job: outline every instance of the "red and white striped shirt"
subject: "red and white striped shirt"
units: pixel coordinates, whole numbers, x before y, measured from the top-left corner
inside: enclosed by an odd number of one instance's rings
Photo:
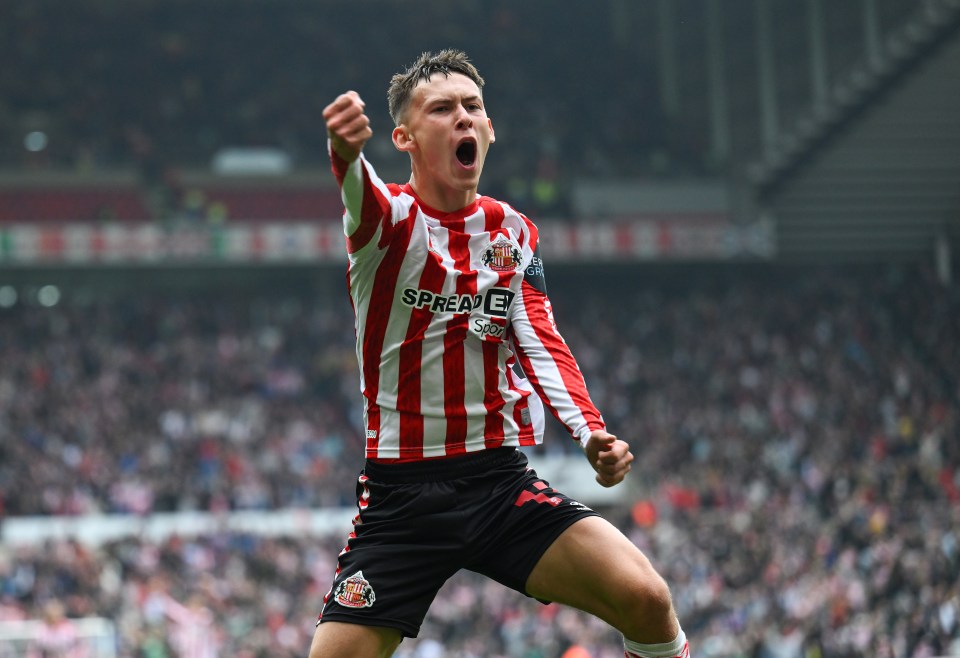
[[[408,185],[385,184],[363,156],[348,164],[331,151],[331,158],[345,207],[344,226],[349,263],[348,286],[356,318],[357,350],[365,405],[366,457],[409,460],[461,454],[494,447],[532,445],[542,442],[543,422],[541,399],[576,440],[584,441],[592,430],[605,427],[600,414],[591,401],[578,365],[555,325],[544,285],[535,224],[507,204],[482,196],[463,210],[447,214],[427,207]],[[518,361],[526,377],[513,368]]]
[[[89,658],[90,654],[88,646],[79,638],[75,624],[69,619],[64,618],[46,622],[41,625],[33,642],[27,653],[27,658]]]

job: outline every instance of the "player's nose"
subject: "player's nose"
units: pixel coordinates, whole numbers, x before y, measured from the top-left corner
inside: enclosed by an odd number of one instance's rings
[[[473,122],[467,110],[462,106],[457,106],[456,123],[456,128],[458,129],[469,128],[473,126]]]

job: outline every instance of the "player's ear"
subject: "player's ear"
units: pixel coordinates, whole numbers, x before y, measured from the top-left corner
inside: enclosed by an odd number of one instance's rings
[[[397,150],[404,152],[408,152],[413,149],[415,141],[412,135],[407,130],[405,124],[398,125],[400,126],[395,127],[392,133],[392,140]]]
[[[487,120],[490,133],[490,143],[494,143],[495,141],[495,135],[492,121],[488,116]]]

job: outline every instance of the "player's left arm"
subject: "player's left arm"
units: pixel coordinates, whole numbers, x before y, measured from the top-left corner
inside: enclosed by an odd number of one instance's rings
[[[511,315],[511,326],[520,364],[535,390],[550,411],[580,443],[591,465],[597,473],[596,480],[607,488],[621,482],[629,470],[633,457],[626,442],[607,432],[602,416],[592,401],[581,371],[570,349],[560,333],[553,316],[552,305],[547,294],[542,260],[537,247],[530,265],[525,272],[520,294]]]

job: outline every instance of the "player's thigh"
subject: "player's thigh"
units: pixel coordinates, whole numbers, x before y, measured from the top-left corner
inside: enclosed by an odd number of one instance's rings
[[[400,631],[396,629],[330,621],[318,624],[311,646],[309,658],[388,658],[394,654],[402,639]]]
[[[623,632],[643,618],[657,626],[663,623],[673,625],[669,614],[672,608],[668,586],[644,554],[616,528],[602,517],[592,516],[577,521],[561,534],[545,552],[532,571],[527,581],[527,593],[539,599],[556,602],[583,610],[603,619]]]

